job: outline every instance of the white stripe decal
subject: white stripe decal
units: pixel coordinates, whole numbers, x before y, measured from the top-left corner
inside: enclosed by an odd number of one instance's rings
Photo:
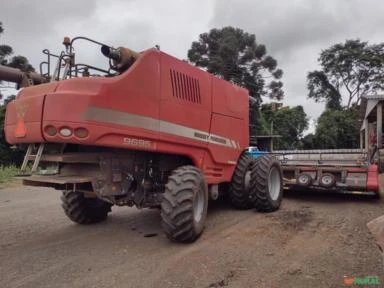
[[[218,145],[224,146],[235,149],[240,149],[240,145],[236,141],[220,136],[185,126],[140,115],[133,114],[114,110],[96,107],[89,107],[84,113],[82,118],[85,120],[113,124],[123,125],[155,131],[157,131],[169,134],[183,137],[203,142],[207,142]]]

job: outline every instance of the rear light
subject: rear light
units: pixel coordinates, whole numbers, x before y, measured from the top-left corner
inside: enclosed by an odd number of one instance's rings
[[[46,126],[44,130],[47,135],[51,136],[55,136],[57,133],[57,129],[53,126],[49,125],[47,126]]]
[[[68,137],[72,135],[72,130],[69,128],[68,128],[64,127],[66,128],[61,128],[59,131],[60,135],[66,137]]]
[[[74,132],[75,136],[79,138],[85,138],[87,137],[89,133],[87,129],[83,128],[76,128]]]

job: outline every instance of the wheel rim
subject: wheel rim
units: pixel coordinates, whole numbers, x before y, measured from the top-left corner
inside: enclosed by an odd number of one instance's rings
[[[334,178],[330,175],[325,175],[322,177],[322,181],[324,185],[330,185],[332,183],[333,179]]]
[[[305,175],[300,175],[299,178],[299,183],[303,185],[304,185],[308,184],[309,180],[307,176]]]
[[[203,215],[204,207],[204,191],[203,187],[200,186],[197,190],[194,203],[194,207],[193,211],[194,217],[195,222],[200,222],[201,219]]]
[[[281,189],[280,176],[280,172],[277,168],[273,167],[272,167],[269,174],[268,184],[269,194],[271,199],[275,201],[276,200],[279,198],[280,191]]]

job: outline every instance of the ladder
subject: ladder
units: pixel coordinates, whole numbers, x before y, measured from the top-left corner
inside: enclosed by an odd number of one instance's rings
[[[26,153],[20,170],[22,174],[26,172],[27,166],[29,162],[29,161],[33,161],[31,172],[32,173],[36,172],[37,169],[39,165],[44,149],[45,145],[44,143],[40,143],[38,148],[36,154],[31,154],[35,152],[35,144],[29,144],[28,148]]]

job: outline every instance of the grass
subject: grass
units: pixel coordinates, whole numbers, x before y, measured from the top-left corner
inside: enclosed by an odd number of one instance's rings
[[[12,165],[10,166],[0,166],[0,184],[8,183],[9,182],[13,181],[14,176],[18,174],[19,173],[19,169],[16,166]]]

